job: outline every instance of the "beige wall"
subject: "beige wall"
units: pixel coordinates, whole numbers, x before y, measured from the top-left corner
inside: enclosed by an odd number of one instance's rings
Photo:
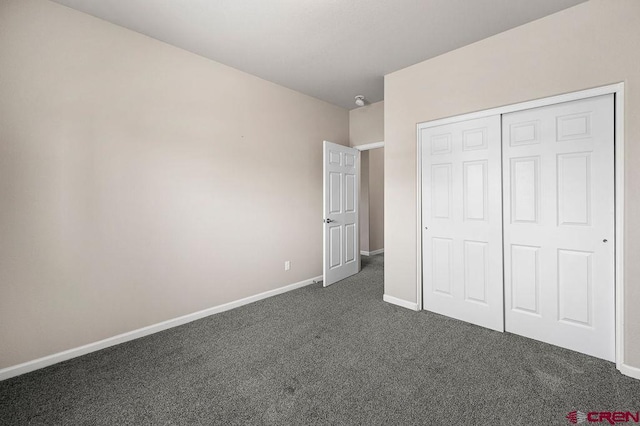
[[[640,304],[640,256],[640,199],[637,195],[640,178],[640,90],[640,0],[593,0],[583,4],[394,73],[385,77],[385,124],[386,220],[385,293],[409,301],[416,302],[416,123],[543,97],[624,81],[626,85],[625,102],[625,133],[626,226],[625,259],[626,313],[624,333],[626,341],[625,363],[640,368],[640,309],[635,308]]]
[[[384,248],[384,148],[378,148],[369,151],[369,245],[370,251],[376,251]]]
[[[48,1],[40,0],[0,0],[0,369],[322,274],[322,255],[322,139],[348,144],[349,116],[347,111]],[[284,272],[285,260],[291,260],[292,270]]]
[[[360,205],[369,207],[360,209],[360,233],[361,251],[374,251],[384,248],[384,148],[373,149],[361,153],[361,184]],[[349,111],[349,141],[352,146],[384,141],[384,101],[379,102]]]
[[[369,151],[362,151],[361,155],[360,192],[359,199],[359,228],[360,250],[368,252],[370,251],[370,212],[369,181],[370,177],[369,172]]]
[[[351,146],[360,145],[370,143],[379,142],[384,140],[384,100],[376,103],[353,109],[349,111],[349,141]]]

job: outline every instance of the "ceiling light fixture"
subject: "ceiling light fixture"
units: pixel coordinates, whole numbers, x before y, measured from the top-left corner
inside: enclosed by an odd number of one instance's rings
[[[359,95],[355,96],[355,104],[360,107],[364,106],[365,104],[365,97],[362,95]]]

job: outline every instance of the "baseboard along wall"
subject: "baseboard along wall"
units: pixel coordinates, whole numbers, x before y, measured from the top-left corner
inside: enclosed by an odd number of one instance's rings
[[[411,302],[401,299],[385,294],[383,296],[383,300],[386,302],[405,308],[416,311],[418,311],[418,304],[414,302]]]
[[[188,323],[208,316],[226,311],[264,299],[309,285],[322,280],[322,275],[241,299],[182,316],[111,337],[95,342],[6,368],[0,370],[0,381],[33,371],[80,356],[152,334]]]
[[[619,371],[623,374],[630,377],[640,380],[640,368],[630,366],[623,363],[620,366]]]
[[[13,366],[0,369],[0,381],[33,371],[80,356],[152,334],[188,323],[212,315],[223,312],[283,293],[315,283],[322,280],[322,275],[314,278],[309,279],[234,301],[165,321],[78,347]],[[382,298],[385,302],[415,311],[419,311],[417,303],[408,301],[384,294]],[[624,375],[640,380],[640,368],[630,366],[622,363],[619,370]]]
[[[379,254],[384,253],[384,248],[383,248],[381,249],[380,249],[372,251],[360,251],[360,254],[363,255],[367,256],[371,256]]]

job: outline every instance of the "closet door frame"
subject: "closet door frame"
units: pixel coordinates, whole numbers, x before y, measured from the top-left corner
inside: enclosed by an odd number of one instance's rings
[[[421,129],[508,113],[541,107],[608,94],[614,94],[614,121],[615,135],[614,140],[615,166],[615,286],[615,354],[616,366],[623,374],[640,379],[640,371],[636,368],[626,365],[624,361],[624,265],[624,197],[625,193],[624,168],[624,82],[620,83],[509,105],[431,121],[417,124],[417,154],[416,158],[417,170],[417,225],[416,229],[417,241],[417,271],[416,296],[418,310],[423,310],[422,219],[422,153],[420,137]]]

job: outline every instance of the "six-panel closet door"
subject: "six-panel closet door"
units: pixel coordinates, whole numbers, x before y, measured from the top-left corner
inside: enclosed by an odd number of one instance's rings
[[[614,238],[614,106],[613,94],[503,115],[503,191],[505,294],[505,327],[508,331],[611,361],[615,361]]]
[[[500,116],[496,116],[422,129],[419,135],[422,155],[422,227],[423,255],[423,305],[424,309],[499,331],[504,331],[503,306],[502,251],[501,169],[500,142]]]
[[[423,308],[427,310],[493,329],[507,331],[611,361],[615,361],[615,242],[614,95],[605,95],[565,103],[432,127],[420,127],[418,135],[421,151]]]

